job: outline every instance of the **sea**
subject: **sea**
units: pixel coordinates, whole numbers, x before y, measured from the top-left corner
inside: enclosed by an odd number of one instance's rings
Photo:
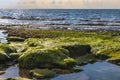
[[[1,27],[6,26],[13,27],[21,27],[25,26],[29,28],[53,28],[70,29],[78,29],[95,30],[120,30],[120,9],[10,9],[1,9],[0,12],[0,25]]]

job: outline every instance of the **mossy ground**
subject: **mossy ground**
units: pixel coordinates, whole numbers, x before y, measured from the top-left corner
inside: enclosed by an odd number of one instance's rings
[[[33,47],[41,49],[45,48],[53,48],[66,46],[69,47],[69,49],[68,50],[73,53],[74,53],[74,55],[80,51],[81,53],[79,54],[83,54],[87,52],[90,53],[88,48],[88,52],[87,49],[82,47],[84,49],[80,50],[79,47],[77,52],[77,50],[73,50],[75,46],[70,48],[70,47],[72,45],[86,45],[90,46],[91,50],[91,54],[92,53],[101,57],[102,58],[108,58],[110,60],[120,60],[120,32],[110,31],[104,31],[100,32],[96,31],[81,31],[65,30],[33,30],[21,29],[18,29],[14,30],[8,30],[9,36],[12,36],[26,38],[30,38],[32,39],[28,39],[21,43],[22,44],[24,44],[25,49],[23,51],[27,50],[29,47]],[[71,55],[70,53],[69,55]]]
[[[0,50],[6,53],[7,54],[13,53],[17,53],[19,54],[18,63],[19,61],[19,66],[23,68],[36,68],[37,66],[40,67],[53,67],[53,65],[61,68],[65,67],[69,68],[69,66],[75,67],[73,66],[77,64],[75,63],[84,63],[93,62],[97,60],[96,58],[103,59],[105,59],[117,61],[119,62],[120,60],[120,32],[111,31],[105,32],[107,31],[100,32],[94,31],[82,31],[64,30],[28,30],[18,29],[15,31],[9,31],[9,36],[13,36],[18,37],[25,38],[26,40],[22,42],[11,42],[8,44],[3,44],[6,46],[6,45],[10,46],[10,49],[6,47],[2,47],[1,45]],[[42,65],[42,63],[45,63],[45,65]],[[10,57],[9,54],[8,57]],[[16,50],[17,52],[14,51]],[[11,49],[12,47],[12,51]]]

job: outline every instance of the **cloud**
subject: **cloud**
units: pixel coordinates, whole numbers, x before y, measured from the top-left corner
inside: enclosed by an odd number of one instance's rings
[[[0,8],[12,8],[16,6],[18,0],[0,0]]]
[[[0,8],[74,8],[72,9],[77,8],[120,8],[120,0],[113,0],[115,1],[111,0],[0,0]]]

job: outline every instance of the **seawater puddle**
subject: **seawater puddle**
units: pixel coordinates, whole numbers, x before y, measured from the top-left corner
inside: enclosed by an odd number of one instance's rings
[[[88,64],[84,66],[80,66],[80,69],[81,67],[84,71],[76,73],[67,74],[65,75],[61,75],[50,80],[120,80],[120,66],[118,66],[114,64],[108,63],[110,62],[100,61],[102,62],[97,62],[93,64]]]
[[[0,30],[0,42],[3,43],[7,43],[7,42],[6,38],[8,34],[4,33],[6,31],[4,30]]]
[[[6,69],[4,74],[0,75],[0,79],[3,78],[15,78],[19,77],[19,70],[17,66],[15,65],[13,66],[11,66]]]
[[[111,64],[111,63],[104,61],[100,61],[102,62],[97,62],[92,64],[88,64],[83,66],[78,66],[84,70],[84,71],[76,73],[67,74],[63,75],[59,75],[59,76],[52,79],[50,80],[120,80],[120,66],[114,65],[116,64]],[[19,68],[15,65],[13,66],[11,66],[6,69],[4,74],[0,75],[0,79],[5,78],[15,78],[20,77],[19,70]]]

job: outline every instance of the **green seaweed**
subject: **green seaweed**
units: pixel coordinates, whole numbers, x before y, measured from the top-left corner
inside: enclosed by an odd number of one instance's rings
[[[46,69],[34,69],[30,71],[31,75],[36,78],[39,79],[51,78],[55,76],[56,74],[56,73],[50,70]]]
[[[54,65],[58,65],[60,61],[62,61],[67,58],[70,57],[64,53],[63,52],[64,48],[62,51],[61,49],[63,48],[58,49],[60,48],[50,49],[40,49],[32,48],[28,50],[22,54],[19,58],[19,63],[20,67],[24,68],[28,68],[43,67],[53,67]],[[67,65],[67,62],[66,63]]]

